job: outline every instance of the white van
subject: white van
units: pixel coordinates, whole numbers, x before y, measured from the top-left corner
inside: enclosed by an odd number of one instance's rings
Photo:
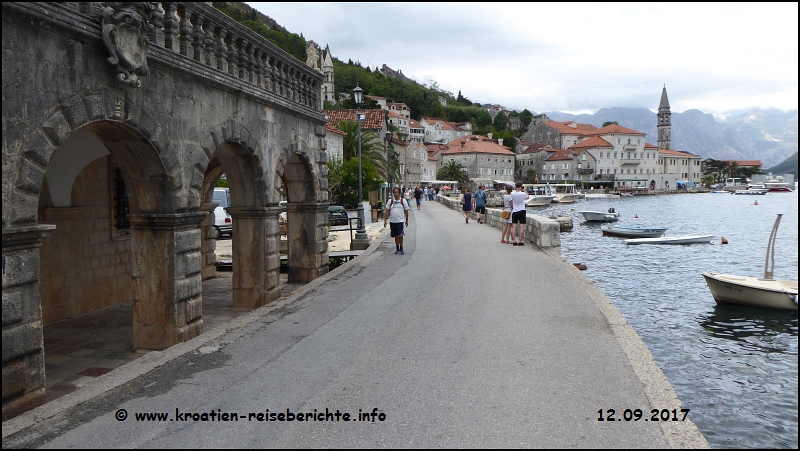
[[[224,233],[232,237],[232,217],[223,209],[231,206],[230,201],[230,195],[229,188],[215,188],[213,194],[212,202],[218,204],[215,210],[215,219],[216,239],[221,239]]]

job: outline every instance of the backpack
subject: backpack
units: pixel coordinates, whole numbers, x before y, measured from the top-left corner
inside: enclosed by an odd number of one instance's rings
[[[390,209],[393,205],[394,201],[395,201],[393,197],[388,207]],[[400,202],[401,200],[401,206],[403,206],[403,203],[405,199],[401,197]]]

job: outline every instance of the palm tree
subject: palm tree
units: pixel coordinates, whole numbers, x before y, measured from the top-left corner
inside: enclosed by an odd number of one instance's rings
[[[437,171],[437,179],[455,181],[459,184],[459,190],[462,185],[469,185],[469,176],[468,174],[460,163],[454,161],[450,161]]]
[[[367,158],[372,161],[381,177],[388,180],[387,165],[387,157],[383,142],[374,130],[362,130],[361,135],[361,143],[362,159]],[[337,127],[347,134],[343,140],[343,158],[345,161],[358,156],[358,127],[356,122],[352,121],[341,121]]]

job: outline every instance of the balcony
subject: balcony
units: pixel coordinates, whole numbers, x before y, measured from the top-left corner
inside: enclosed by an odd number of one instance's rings
[[[588,175],[593,173],[595,169],[591,168],[580,168],[578,169],[577,170],[578,174],[584,175]]]
[[[623,146],[623,150],[626,151],[636,151],[638,146],[635,144],[624,144]]]
[[[641,162],[641,160],[637,159],[621,159],[619,163],[623,166],[629,165],[627,166],[638,166]]]

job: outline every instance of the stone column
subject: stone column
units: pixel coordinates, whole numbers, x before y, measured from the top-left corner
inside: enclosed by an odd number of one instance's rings
[[[200,207],[200,211],[206,213],[206,215],[201,223],[202,236],[201,237],[201,259],[202,265],[201,276],[202,280],[216,277],[216,255],[215,251],[216,245],[216,230],[214,226],[215,222],[215,216],[214,211],[218,205],[217,203],[203,202]]]
[[[45,403],[45,373],[43,339],[43,329],[39,285],[40,257],[39,248],[43,239],[54,229],[55,225],[35,225],[23,227],[3,228],[2,233],[2,421]]]
[[[250,310],[263,306],[280,297],[279,277],[280,257],[278,250],[279,229],[278,224],[278,216],[281,211],[279,207],[229,207],[225,209],[232,216],[233,236],[233,309],[240,310]]]
[[[175,344],[186,341],[202,333],[201,230],[201,222],[209,215],[205,211],[191,213],[130,215],[133,262],[132,266],[133,286],[133,349],[163,350]]]
[[[288,237],[288,282],[293,283],[307,283],[328,272],[328,244],[327,203],[308,202],[296,203],[288,202],[287,207]]]

